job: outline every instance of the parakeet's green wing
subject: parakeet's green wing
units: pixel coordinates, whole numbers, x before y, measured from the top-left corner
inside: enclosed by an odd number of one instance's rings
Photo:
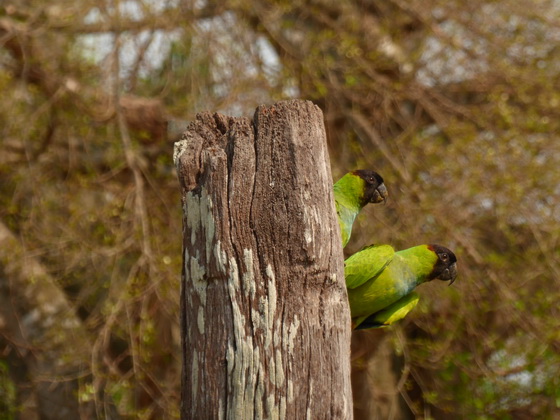
[[[394,249],[389,245],[371,245],[352,255],[345,262],[345,276],[347,288],[352,289],[356,288],[380,274],[383,270],[391,261],[395,253]]]

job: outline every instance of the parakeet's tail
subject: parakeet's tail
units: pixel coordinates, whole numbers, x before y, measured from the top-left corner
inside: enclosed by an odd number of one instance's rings
[[[387,324],[381,323],[375,320],[374,317],[370,317],[368,318],[367,318],[358,325],[356,326],[355,327],[353,323],[353,329],[356,330],[369,329],[376,328],[380,328],[389,326],[391,324]]]
[[[363,329],[368,328],[372,328],[370,327],[362,327],[362,323],[364,323],[368,318],[368,316],[361,316],[363,317],[352,318],[352,329],[355,330]],[[370,318],[374,319],[370,316],[369,318]]]

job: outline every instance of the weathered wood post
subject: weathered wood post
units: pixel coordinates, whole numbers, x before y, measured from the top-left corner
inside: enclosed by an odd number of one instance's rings
[[[343,256],[334,207],[331,175],[322,112],[309,101],[287,101],[257,108],[253,119],[228,117],[218,114],[200,113],[175,147],[175,160],[182,189],[184,260],[181,297],[183,360],[181,413],[183,419],[348,419],[352,417],[350,374],[350,319],[343,274]]]

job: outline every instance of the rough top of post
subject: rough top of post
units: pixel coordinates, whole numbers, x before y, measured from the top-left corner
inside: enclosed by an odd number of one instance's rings
[[[173,159],[174,163],[178,168],[180,156],[188,149],[189,140],[188,132],[193,130],[197,124],[203,123],[207,126],[214,126],[215,130],[225,134],[227,133],[227,129],[234,119],[233,117],[224,115],[220,113],[207,111],[197,113],[195,121],[191,122],[184,133],[181,139],[174,144],[174,148]],[[322,116],[322,112],[320,108],[309,100],[291,99],[277,102],[271,105],[259,105],[256,109],[252,121],[253,126],[256,126],[260,114],[264,116],[276,113],[277,111],[292,110],[304,110],[308,112],[313,111],[318,113]]]
[[[203,149],[212,149],[217,153],[226,149],[234,132],[244,132],[257,140],[272,125],[276,131],[267,133],[280,139],[299,138],[299,134],[308,133],[304,135],[306,148],[312,147],[311,139],[325,139],[326,135],[324,131],[323,114],[319,107],[307,100],[284,100],[271,105],[260,105],[256,110],[252,119],[245,117],[233,117],[206,111],[197,114],[195,121],[191,122],[180,140],[175,143],[173,157],[182,189],[186,191],[190,191],[197,187],[201,171],[199,157]],[[318,149],[324,150],[324,146]],[[319,159],[325,156],[321,155]]]

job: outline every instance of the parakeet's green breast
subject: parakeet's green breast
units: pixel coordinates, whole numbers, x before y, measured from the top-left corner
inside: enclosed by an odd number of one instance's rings
[[[344,248],[347,244],[350,238],[352,230],[352,226],[359,211],[358,209],[357,211],[352,208],[342,205],[338,202],[336,202],[336,208],[341,232],[342,240],[342,245]]]
[[[363,207],[363,198],[365,182],[362,178],[352,173],[348,173],[339,180],[334,186],[334,193],[336,208],[342,236],[343,247],[348,243],[351,233],[353,224],[357,215]]]

